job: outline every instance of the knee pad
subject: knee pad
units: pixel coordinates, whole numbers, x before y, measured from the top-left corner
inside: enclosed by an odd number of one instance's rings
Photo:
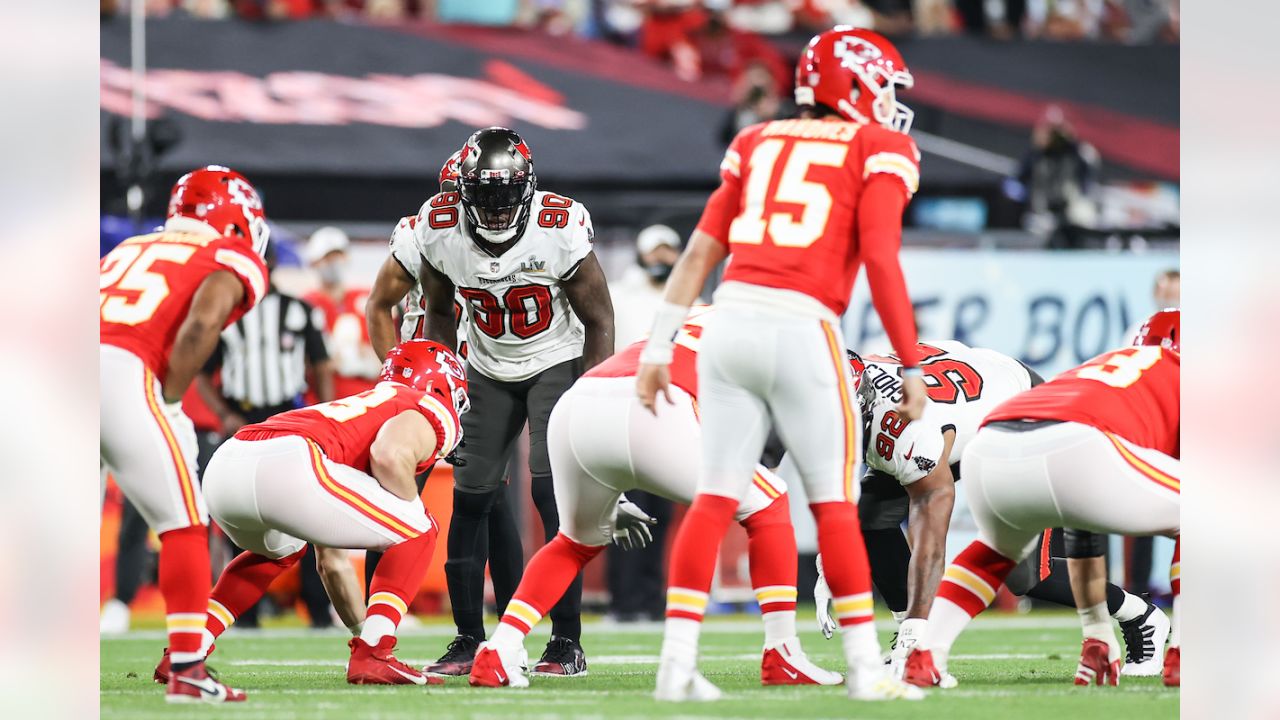
[[[1084,559],[1098,557],[1105,555],[1107,543],[1107,536],[1089,531],[1064,528],[1064,544],[1067,558]]]

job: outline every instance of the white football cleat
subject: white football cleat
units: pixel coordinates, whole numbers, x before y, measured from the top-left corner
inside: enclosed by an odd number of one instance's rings
[[[917,701],[925,698],[925,692],[896,678],[884,665],[878,662],[863,663],[851,668],[846,681],[848,695],[852,700],[869,701],[902,700]]]
[[[813,685],[832,686],[839,685],[844,679],[840,673],[827,670],[818,666],[808,659],[801,646],[798,638],[794,637],[781,643],[765,648],[762,659],[761,674],[761,682],[763,686],[784,685]]]
[[[686,665],[670,658],[660,659],[654,696],[655,700],[669,702],[707,702],[719,700],[722,696],[721,690],[709,681],[692,665]]]
[[[1170,633],[1170,621],[1164,612],[1148,601],[1147,611],[1140,617],[1130,621],[1120,623],[1121,632],[1126,648],[1125,662],[1121,670],[1121,675],[1131,677],[1153,677],[1161,675],[1163,666],[1163,657],[1165,644]]]
[[[130,626],[131,613],[128,605],[116,598],[112,598],[102,607],[100,619],[100,633],[105,635],[112,634],[122,634],[128,631]]]

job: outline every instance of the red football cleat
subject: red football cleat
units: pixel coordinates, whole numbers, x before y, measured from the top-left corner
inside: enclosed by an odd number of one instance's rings
[[[186,668],[171,672],[167,688],[166,701],[173,703],[204,703],[244,702],[248,697],[244,691],[227,686],[210,674],[203,661]]]
[[[529,681],[522,666],[526,663],[523,649],[505,663],[498,649],[486,642],[480,645],[471,667],[469,675],[469,685],[476,687],[504,687],[525,688],[529,686]]]
[[[1164,685],[1168,687],[1180,687],[1180,647],[1170,647],[1167,651],[1164,660],[1162,675]]]
[[[171,662],[168,647],[163,650],[162,657],[153,672],[153,680],[159,684],[168,684],[171,671]],[[217,645],[210,645],[209,654],[211,654]]]
[[[903,673],[903,682],[920,687],[930,687],[942,685],[943,674],[937,668],[931,651],[917,648],[910,652],[905,663]]]
[[[396,645],[396,637],[387,634],[375,645],[370,645],[358,637],[350,639],[351,656],[347,670],[347,682],[356,685],[396,685],[411,684],[416,685],[443,684],[443,679],[429,677],[395,658],[392,653]]]
[[[1074,685],[1086,686],[1095,684],[1100,686],[1105,685],[1114,686],[1118,685],[1121,667],[1119,659],[1110,660],[1110,649],[1107,643],[1101,640],[1093,638],[1088,638],[1083,641],[1080,661],[1074,679]]]
[[[765,686],[784,685],[820,685],[829,686],[842,684],[844,678],[841,674],[821,668],[808,659],[801,648],[797,638],[792,639],[764,650],[761,669],[761,684]]]

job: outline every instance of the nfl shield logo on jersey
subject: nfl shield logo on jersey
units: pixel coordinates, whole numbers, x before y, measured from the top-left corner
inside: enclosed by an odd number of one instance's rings
[[[498,272],[501,264],[497,261],[491,261],[489,264],[489,268],[490,272]]]

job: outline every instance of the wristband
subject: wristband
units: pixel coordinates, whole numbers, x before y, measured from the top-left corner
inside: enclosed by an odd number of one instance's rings
[[[917,367],[904,367],[902,370],[902,378],[915,377],[922,377],[922,371],[920,367],[916,366]]]
[[[672,361],[675,335],[683,324],[688,314],[688,307],[664,301],[659,306],[656,312],[650,335],[640,355],[640,363],[647,364],[668,365]]]

